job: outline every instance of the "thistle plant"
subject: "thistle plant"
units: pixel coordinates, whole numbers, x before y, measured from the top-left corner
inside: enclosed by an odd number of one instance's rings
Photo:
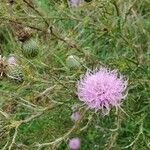
[[[0,92],[0,149],[5,150],[15,150],[19,149],[26,150],[49,150],[47,149],[60,150],[116,150],[125,149],[146,150],[150,149],[150,136],[149,131],[150,121],[149,112],[150,104],[149,99],[150,95],[149,92],[150,86],[149,82],[150,38],[149,22],[150,18],[150,0],[143,0],[77,0],[0,0],[0,7]]]

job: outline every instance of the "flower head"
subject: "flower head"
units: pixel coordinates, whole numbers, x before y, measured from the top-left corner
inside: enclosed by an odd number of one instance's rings
[[[80,100],[87,104],[89,108],[94,109],[97,111],[100,109],[109,112],[110,108],[113,106],[117,107],[118,106],[121,104],[123,98],[124,100],[125,96],[126,98],[125,91],[127,87],[127,80],[125,80],[123,76],[118,73],[117,70],[110,70],[106,68],[104,68],[100,67],[102,68],[89,72],[89,71],[82,77],[80,81],[78,81],[77,88],[78,92],[77,93]]]
[[[71,120],[76,121],[80,120],[81,117],[79,112],[77,110],[75,113],[74,111],[72,115],[71,116]]]
[[[72,150],[78,150],[80,147],[80,139],[78,138],[73,138],[69,140],[69,148]]]
[[[82,2],[83,4],[83,0],[70,0],[70,6],[72,7],[76,7],[80,5]]]
[[[16,60],[15,56],[10,56],[7,61],[9,65],[16,65],[17,63],[16,64]]]

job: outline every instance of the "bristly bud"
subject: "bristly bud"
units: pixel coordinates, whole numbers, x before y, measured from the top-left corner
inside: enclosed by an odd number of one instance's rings
[[[10,55],[10,56],[7,60],[8,65],[17,65],[16,59],[14,55]]]
[[[6,74],[8,78],[9,78],[15,81],[19,82],[23,82],[23,75],[21,69],[18,65],[10,65],[12,66],[8,66]]]
[[[37,42],[35,40],[31,39],[23,43],[22,44],[22,51],[23,55],[27,58],[31,58],[29,59],[36,57],[37,56],[39,52],[39,48]]]
[[[69,0],[69,3],[70,7],[76,7],[83,3],[85,1],[83,0]]]
[[[76,68],[80,67],[80,65],[79,58],[77,56],[71,55],[67,57],[66,61],[66,65],[70,68]]]
[[[73,112],[71,116],[71,120],[73,121],[77,121],[80,120],[81,117],[79,112],[77,111],[75,112]]]

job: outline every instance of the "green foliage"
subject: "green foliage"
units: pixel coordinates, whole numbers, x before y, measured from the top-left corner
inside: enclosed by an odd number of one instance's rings
[[[16,83],[6,77],[0,79],[0,148],[11,149],[35,150],[39,149],[44,150],[54,149],[63,150],[67,150],[68,139],[72,137],[79,137],[81,140],[81,150],[118,150],[125,149],[146,150],[150,149],[150,96],[149,92],[150,86],[150,26],[150,0],[139,0],[135,1],[127,0],[93,0],[89,2],[85,2],[77,8],[70,8],[66,0],[60,0],[56,2],[55,0],[36,0],[32,1],[28,0],[17,0],[11,5],[2,0],[0,7],[0,54],[6,57],[13,53],[16,56],[18,65],[22,69],[16,68],[10,71],[10,75],[16,77],[22,78],[22,73],[24,78],[23,82]],[[104,116],[99,112],[95,113],[91,110],[85,111],[85,107],[78,99],[76,95],[76,82],[80,77],[88,68],[92,69],[102,65],[107,66],[113,69],[117,69],[128,78],[129,82],[127,99],[122,103],[122,108],[117,111],[113,108],[108,116]],[[20,42],[15,35],[14,29],[11,25],[12,21],[32,29],[33,35],[28,41]],[[77,107],[83,117],[79,123],[72,122],[70,118],[73,106]],[[69,55],[79,59],[77,63],[80,67],[70,68],[66,62]],[[33,40],[36,36],[39,41],[38,43]],[[34,59],[29,59],[28,55],[36,58]],[[78,126],[72,130],[73,125]]]

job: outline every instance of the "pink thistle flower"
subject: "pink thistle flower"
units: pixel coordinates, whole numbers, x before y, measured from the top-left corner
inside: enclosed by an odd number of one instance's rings
[[[106,68],[102,68],[102,67],[99,69],[97,69],[93,71],[89,71],[78,81],[77,86],[77,92],[79,99],[85,103],[90,109],[94,109],[97,111],[101,109],[102,109],[103,113],[105,114],[109,113],[110,108],[114,106],[116,107],[120,106],[123,98],[124,100],[126,96],[125,91],[127,87],[127,80],[125,80],[123,76],[118,73],[117,70],[110,70]]]
[[[80,5],[82,2],[83,4],[83,0],[70,0],[69,2],[71,7],[76,7]]]
[[[80,147],[80,139],[78,138],[73,138],[69,140],[69,146],[70,150],[78,150]]]
[[[81,117],[79,112],[77,112],[79,111],[75,112],[71,115],[71,119],[72,121],[76,121],[80,120]]]
[[[17,65],[15,56],[10,56],[7,61],[9,65]]]

